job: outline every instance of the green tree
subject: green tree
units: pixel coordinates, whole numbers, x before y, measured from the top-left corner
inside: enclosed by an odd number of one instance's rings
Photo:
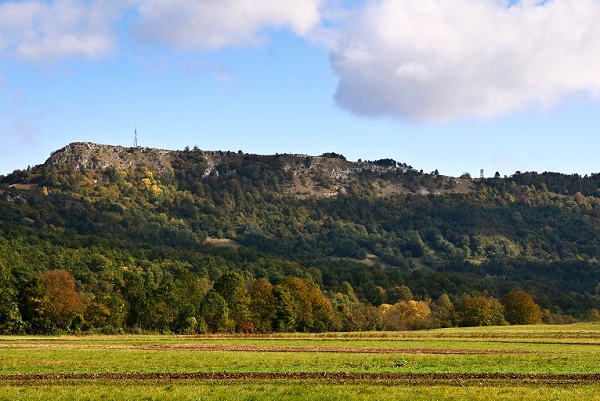
[[[331,297],[331,301],[334,313],[333,320],[333,329],[336,331],[342,331],[347,332],[356,330],[351,325],[351,317],[353,309],[358,302],[355,296],[338,292]]]
[[[484,296],[479,296],[475,297],[466,297],[463,301],[461,323],[462,326],[487,326],[502,325],[506,323],[503,313],[504,312],[504,308],[500,302],[495,298]]]
[[[199,309],[200,318],[204,321],[209,331],[214,333],[219,332],[227,331],[232,327],[229,317],[229,310],[226,301],[220,294],[213,290],[211,290],[204,296]]]
[[[197,321],[195,319],[198,315],[201,302],[204,295],[207,291],[209,287],[205,280],[199,279],[187,269],[183,267],[175,267],[172,272],[173,277],[162,284],[161,297],[173,310],[174,314],[174,318],[170,325],[170,330],[180,333],[193,333],[196,328]]]
[[[212,289],[222,296],[227,305],[229,313],[229,318],[234,322],[236,331],[247,331],[250,320],[250,314],[249,307],[250,301],[243,277],[238,272],[227,272],[218,279]]]
[[[91,301],[86,303],[85,310],[83,316],[85,321],[82,329],[87,330],[94,328],[104,328],[107,324],[108,320],[111,316],[111,312],[109,308],[102,303],[94,302]]]
[[[125,323],[128,328],[147,328],[147,324],[148,320],[147,316],[148,302],[148,297],[144,278],[139,270],[125,269],[123,276],[124,276],[124,284],[121,290],[123,297],[127,304],[127,315]]]
[[[260,333],[268,333],[273,331],[273,324],[275,323],[277,316],[277,310],[276,299],[273,291],[273,287],[267,279],[262,278],[253,282],[252,283],[248,291],[250,299],[250,314],[255,330]]]
[[[373,305],[378,306],[384,303],[386,299],[387,295],[386,290],[382,287],[376,284],[371,281],[367,281],[369,282],[364,283],[359,287],[364,297]]]
[[[273,289],[273,294],[275,301],[275,320],[274,318],[273,326],[276,332],[292,332],[296,330],[296,324],[298,305],[291,291],[286,286],[276,285]]]
[[[532,296],[523,291],[513,291],[503,296],[501,302],[504,307],[504,316],[509,323],[515,325],[525,325],[542,324],[542,314],[541,309],[535,302]]]
[[[435,302],[432,307],[432,313],[434,317],[437,321],[440,327],[448,327],[453,324],[455,311],[454,310],[454,306],[448,295],[444,292]]]
[[[288,290],[295,306],[295,325],[296,331],[305,332],[321,332],[326,330],[331,326],[333,315],[333,309],[331,303],[322,293],[318,286],[312,282],[298,277],[287,277],[278,285]]]
[[[165,302],[158,299],[153,299],[147,310],[148,328],[154,330],[158,330],[162,332],[169,332],[171,324],[175,321],[176,317],[176,310],[169,305]]]
[[[410,288],[405,285],[395,287],[387,293],[388,302],[393,304],[400,301],[408,301],[413,300],[413,294]]]
[[[15,279],[2,262],[0,262],[0,334],[17,334],[23,331],[24,325],[18,305],[18,293],[15,287]]]

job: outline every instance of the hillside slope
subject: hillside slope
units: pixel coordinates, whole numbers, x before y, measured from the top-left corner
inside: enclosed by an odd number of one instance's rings
[[[47,270],[65,267],[90,294],[119,292],[125,283],[122,268],[143,273],[150,282],[164,276],[168,263],[181,264],[199,278],[214,281],[225,271],[238,270],[247,278],[266,278],[274,284],[289,275],[309,278],[333,294],[349,283],[359,299],[374,305],[397,302],[401,286],[409,287],[415,297],[423,300],[449,294],[457,303],[464,294],[488,294],[498,298],[512,290],[524,290],[534,295],[542,307],[555,314],[585,317],[590,309],[599,308],[600,258],[600,218],[599,177],[542,173],[517,173],[511,177],[476,180],[425,174],[408,165],[390,159],[350,162],[335,152],[317,156],[283,154],[265,156],[231,152],[190,149],[179,151],[74,143],[53,153],[44,164],[0,178],[1,266],[7,266],[13,281],[24,282]]]

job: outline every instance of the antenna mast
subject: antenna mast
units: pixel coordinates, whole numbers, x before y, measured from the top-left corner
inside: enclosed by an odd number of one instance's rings
[[[138,148],[137,135],[137,127],[135,127],[134,132],[134,147]]]

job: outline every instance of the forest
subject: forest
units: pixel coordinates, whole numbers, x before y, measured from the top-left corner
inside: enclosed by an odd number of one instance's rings
[[[518,172],[511,176],[475,179],[466,174],[458,179],[421,171],[392,159],[351,162],[331,151],[320,156],[296,155],[254,155],[241,152],[206,152],[197,148],[171,151],[77,143],[54,152],[46,163],[0,176],[0,334],[165,332],[182,333],[231,332],[301,332],[426,329],[438,327],[600,321],[600,175]]]

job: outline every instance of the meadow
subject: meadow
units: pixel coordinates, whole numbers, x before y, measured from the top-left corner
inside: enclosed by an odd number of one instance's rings
[[[571,399],[600,400],[600,324],[577,324],[560,326],[509,326],[478,328],[457,328],[426,331],[304,334],[184,336],[166,335],[124,335],[116,336],[0,337],[0,400],[110,400],[129,399],[162,400],[170,399],[187,400],[221,399],[226,400],[398,400],[554,400]]]

